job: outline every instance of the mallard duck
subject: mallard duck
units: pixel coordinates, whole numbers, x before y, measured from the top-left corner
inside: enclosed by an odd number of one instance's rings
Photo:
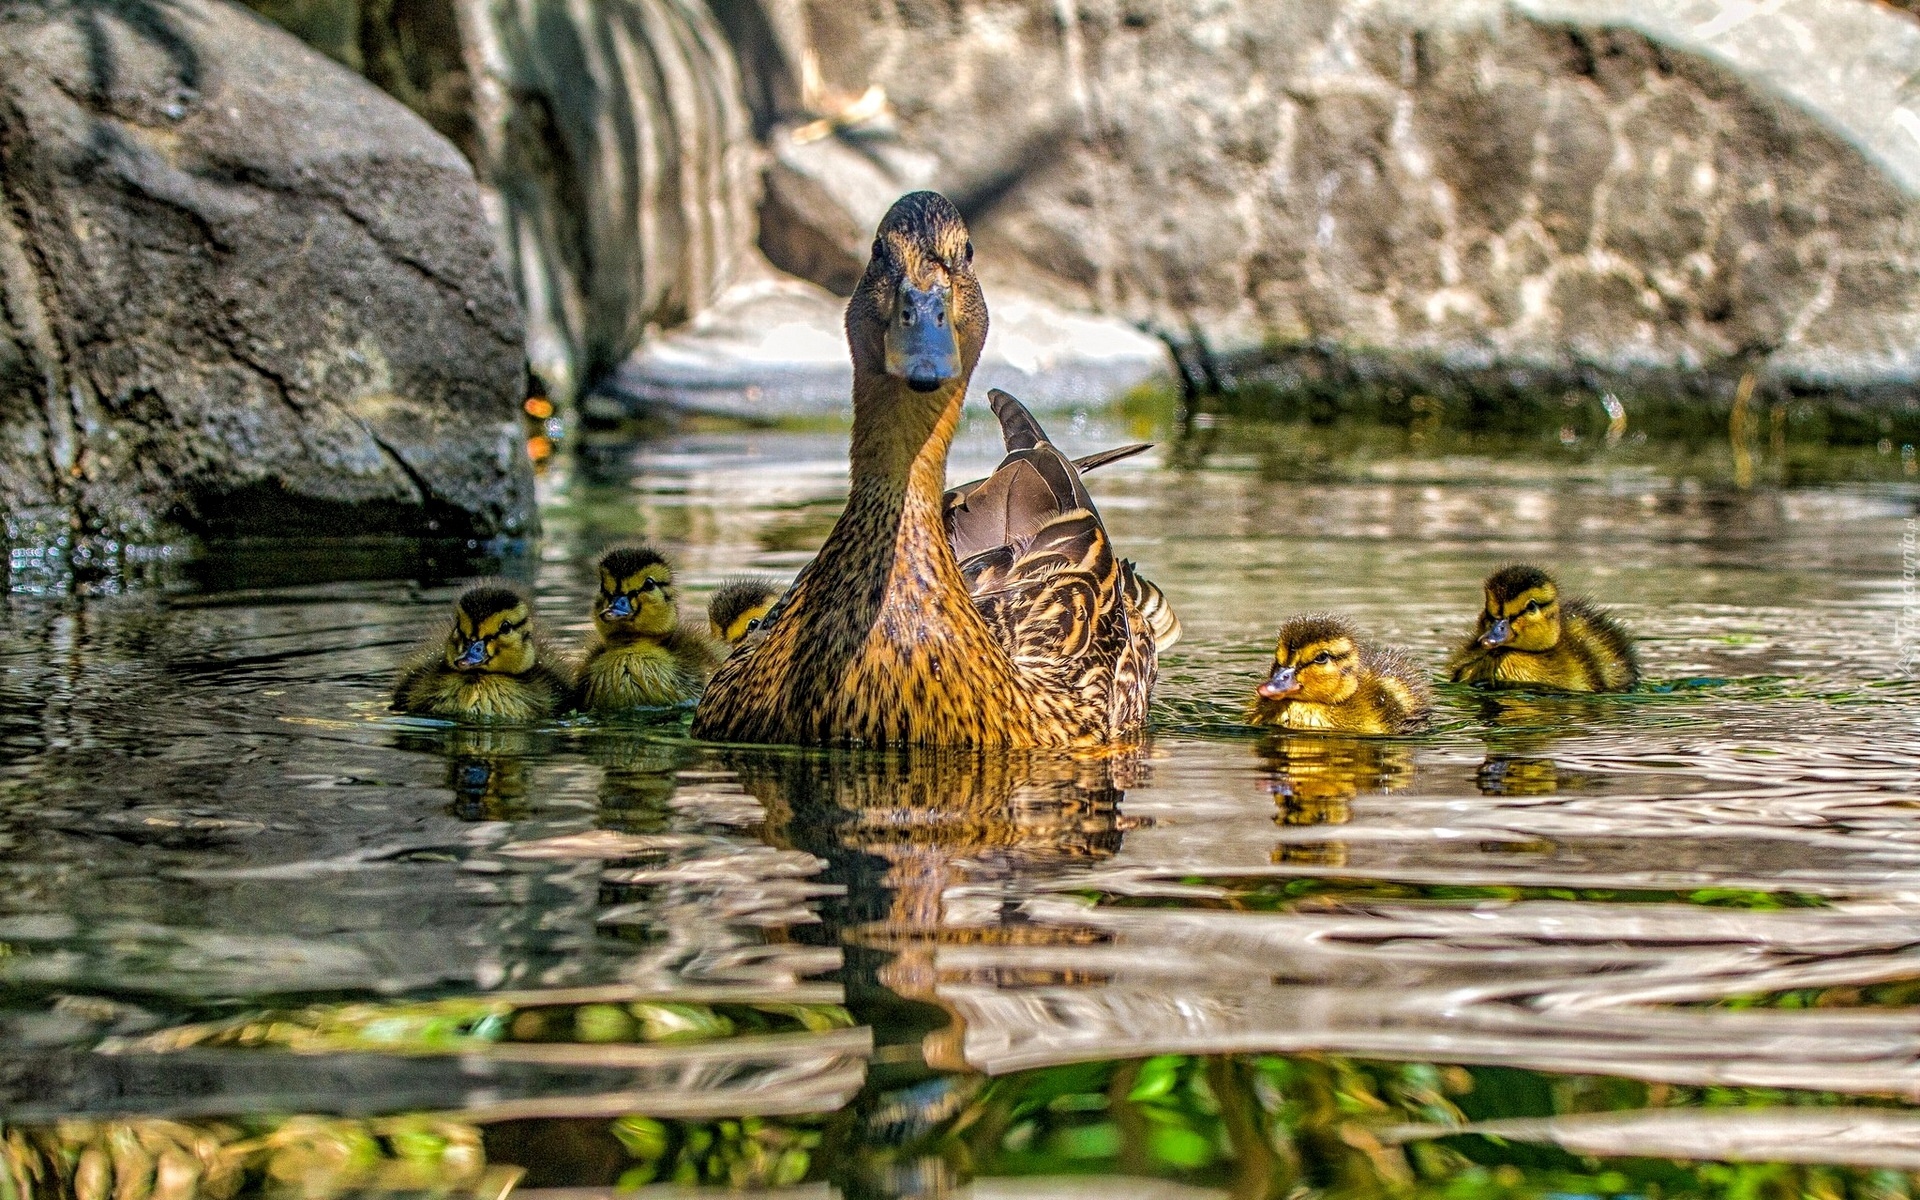
[[[1365,646],[1351,623],[1334,614],[1318,613],[1291,617],[1280,629],[1271,676],[1260,685],[1249,714],[1249,723],[1298,730],[1370,735],[1400,734],[1418,729],[1431,717],[1430,689],[1415,666],[1398,648]]]
[[[880,225],[865,273],[848,306],[846,322],[854,369],[850,494],[845,509],[815,559],[802,571],[758,637],[720,667],[696,711],[694,734],[720,740],[802,744],[1089,745],[1134,735],[1142,728],[1156,667],[1155,633],[1139,603],[1131,569],[1118,558],[1077,472],[1011,396],[993,397],[1011,449],[998,471],[956,510],[943,503],[947,456],[988,327],[987,307],[972,268],[973,247],[957,209],[941,195],[919,191],[897,201]]]
[[[718,651],[703,629],[680,623],[670,564],[650,546],[632,545],[610,549],[597,563],[598,589],[593,612],[594,630],[579,665],[575,686],[577,703],[583,710],[602,713],[679,704],[695,699],[720,658]]]
[[[779,598],[783,589],[779,584],[763,577],[747,577],[726,582],[710,599],[708,606],[709,632],[714,640],[728,647],[737,647],[757,629]]]
[[[489,583],[471,587],[458,598],[449,628],[441,644],[422,651],[404,667],[393,696],[393,709],[416,714],[499,722],[527,722],[547,718],[564,707],[570,686],[564,672],[555,665],[555,656],[534,630],[531,601],[512,585]]]
[[[1498,569],[1484,581],[1485,603],[1474,634],[1460,645],[1449,661],[1453,681],[1575,692],[1611,692],[1631,690],[1641,675],[1631,637],[1613,617],[1583,598],[1561,596],[1556,582],[1545,572],[1531,565],[1517,564]]]

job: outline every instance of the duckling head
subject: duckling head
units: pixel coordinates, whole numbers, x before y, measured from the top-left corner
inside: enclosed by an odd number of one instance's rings
[[[746,578],[729,582],[713,595],[708,606],[710,628],[714,638],[730,646],[737,645],[756,629],[772,608],[782,590],[770,581],[758,578]]]
[[[531,604],[524,594],[510,586],[490,582],[467,589],[456,602],[453,622],[444,651],[444,660],[448,668],[459,672],[519,675],[533,668],[538,653],[533,637]]]
[[[946,197],[932,191],[907,193],[894,203],[877,230],[867,269],[847,307],[846,326],[856,372],[862,379],[897,382],[896,394],[936,395],[943,400],[964,383],[977,362],[987,334],[988,316],[983,293],[972,269],[973,246],[960,212]]]
[[[1488,649],[1502,648],[1535,653],[1551,650],[1558,642],[1561,634],[1561,609],[1557,584],[1543,571],[1530,565],[1516,564],[1497,569],[1485,582],[1485,603],[1477,628],[1478,645]]]
[[[596,629],[608,640],[641,636],[661,636],[673,630],[678,620],[671,568],[661,555],[648,546],[619,546],[605,553],[598,565],[598,591],[593,616]]]
[[[1326,705],[1341,704],[1352,697],[1360,685],[1360,658],[1356,632],[1345,620],[1330,614],[1309,614],[1288,619],[1280,631],[1272,674],[1257,690],[1264,700],[1287,700]]]

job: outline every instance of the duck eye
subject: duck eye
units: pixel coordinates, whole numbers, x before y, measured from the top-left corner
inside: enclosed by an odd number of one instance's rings
[[[966,241],[964,248],[964,256],[965,260],[969,265],[972,261],[974,256],[974,246],[970,239]]]
[[[762,618],[751,618],[748,622],[746,628],[749,633],[758,629],[762,622]]]

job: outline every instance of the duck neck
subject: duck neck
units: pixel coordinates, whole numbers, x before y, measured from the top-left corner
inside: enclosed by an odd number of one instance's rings
[[[965,396],[965,377],[934,393],[916,393],[894,377],[861,372],[855,380],[855,413],[851,449],[851,487],[846,515],[829,541],[840,542],[836,553],[871,551],[869,570],[882,569],[894,579],[932,583],[941,575],[940,564],[957,573],[947,541],[942,508],[948,452],[955,434]]]

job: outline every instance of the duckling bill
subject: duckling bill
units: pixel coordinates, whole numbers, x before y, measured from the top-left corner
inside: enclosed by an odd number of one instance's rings
[[[1289,619],[1280,630],[1271,676],[1260,685],[1248,718],[1252,724],[1297,730],[1368,735],[1389,735],[1415,731],[1428,723],[1432,706],[1430,689],[1409,659],[1397,648],[1365,646],[1350,622],[1332,614],[1307,614]]]
[[[719,659],[716,648],[701,629],[680,624],[671,567],[657,551],[645,546],[623,546],[607,552],[597,566],[599,584],[593,612],[594,631],[576,677],[577,702],[583,710],[604,713],[681,704],[696,699]]]
[[[421,653],[404,667],[393,696],[393,709],[416,714],[494,722],[529,722],[548,718],[565,706],[569,682],[535,632],[531,602],[518,589],[502,584],[484,584],[467,589],[456,602],[453,617],[442,644]]]
[[[1632,638],[1617,620],[1584,598],[1562,596],[1554,579],[1536,566],[1517,564],[1498,569],[1484,581],[1484,604],[1474,634],[1461,644],[1449,661],[1453,681],[1574,692],[1614,692],[1630,690],[1639,682],[1640,671]]]

